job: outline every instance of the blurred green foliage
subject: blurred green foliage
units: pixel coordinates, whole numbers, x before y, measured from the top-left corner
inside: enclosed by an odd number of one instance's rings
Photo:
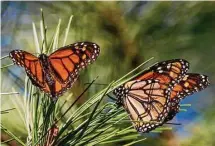
[[[214,106],[213,106],[209,108],[205,111],[204,117],[203,115],[204,120],[202,121],[197,125],[193,125],[192,127],[188,127],[190,130],[192,134],[192,138],[186,138],[182,140],[182,146],[194,146],[198,145],[203,146],[214,146],[215,144],[215,139],[213,138],[215,134],[215,127],[214,123],[215,119],[214,114],[215,113]]]
[[[215,128],[212,128],[214,120],[214,98],[215,64],[213,60],[215,53],[215,3],[213,2],[117,2],[37,2],[2,2],[2,37],[9,35],[11,36],[11,43],[2,47],[2,56],[8,54],[11,50],[19,48],[31,52],[35,52],[31,21],[34,21],[39,29],[40,13],[40,8],[43,8],[48,28],[47,40],[51,41],[52,36],[57,25],[59,17],[62,21],[60,35],[63,35],[70,15],[74,15],[71,25],[71,29],[68,35],[67,44],[73,43],[77,41],[90,41],[95,42],[101,46],[101,53],[96,63],[91,66],[86,70],[82,72],[80,78],[71,91],[76,95],[83,91],[84,83],[89,82],[99,74],[98,83],[107,83],[120,77],[150,57],[155,57],[155,61],[165,60],[175,58],[183,58],[189,61],[191,65],[190,72],[196,72],[208,75],[212,84],[198,99],[192,101],[193,109],[200,112],[203,117],[192,125],[188,125],[191,134],[187,139],[183,139],[172,133],[164,133],[155,138],[151,137],[142,143],[149,145],[189,145],[210,146],[214,145],[213,136],[215,132]],[[9,84],[17,83],[14,87],[16,91],[20,91],[24,82],[24,71],[17,75],[11,75],[17,67],[12,67],[2,70],[2,78],[1,82],[2,88],[2,92],[11,92],[11,88]],[[12,111],[9,117],[14,113],[14,119],[12,120],[5,115],[2,116],[2,122],[7,123],[9,126],[14,127],[14,132],[24,135],[22,126],[17,126],[21,121],[16,111]],[[6,96],[1,96],[2,108],[9,108],[13,107]],[[14,8],[19,10],[14,19],[9,19],[5,18]],[[90,91],[90,95],[99,90],[100,86],[94,86]],[[12,63],[8,60],[3,60],[2,64],[6,65]],[[12,100],[17,97],[8,97]],[[186,128],[181,120],[182,126]],[[59,48],[63,45],[59,43]],[[18,75],[18,79],[13,77]],[[83,104],[83,100],[78,104]],[[10,78],[7,77],[10,73]]]

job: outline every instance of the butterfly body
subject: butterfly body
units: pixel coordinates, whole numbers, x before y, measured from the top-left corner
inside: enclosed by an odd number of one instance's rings
[[[50,90],[51,97],[54,99],[52,100],[56,100],[57,98],[55,94],[55,80],[53,76],[54,76],[50,67],[50,63],[47,55],[45,54],[40,54],[38,58],[39,58],[39,62],[42,68],[44,78],[45,82],[44,81],[43,86],[44,88],[44,83],[46,82],[48,86],[48,87]]]
[[[87,66],[97,59],[100,52],[100,48],[97,44],[89,42],[79,42],[74,44],[73,44],[60,48],[56,51],[49,55],[49,56],[45,54],[41,54],[37,57],[25,51],[21,50],[15,50],[11,51],[9,55],[12,59],[14,63],[25,68],[26,73],[34,85],[52,97],[53,100],[56,100],[63,93],[68,89],[72,87],[73,84],[77,79],[79,75],[79,71]]]

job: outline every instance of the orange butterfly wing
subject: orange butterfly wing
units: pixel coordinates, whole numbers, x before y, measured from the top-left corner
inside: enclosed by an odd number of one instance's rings
[[[38,58],[35,56],[25,51],[19,50],[12,50],[9,55],[14,63],[15,64],[24,67],[26,72],[28,76],[31,80],[33,84],[40,87],[40,88],[44,87],[45,83],[44,82],[44,76],[43,72],[42,67]]]
[[[170,100],[171,104],[170,111],[167,118],[164,120],[167,121],[172,120],[174,117],[179,111],[180,106],[179,104],[180,100],[186,97],[187,96],[191,95],[196,92],[203,90],[205,88],[210,84],[207,76],[205,75],[198,74],[194,73],[187,73],[181,81],[177,84],[175,84],[171,92],[170,96]]]
[[[99,54],[100,50],[99,46],[97,44],[89,42],[77,42],[79,43],[72,44],[59,49],[53,53],[49,56],[49,60],[50,64],[53,74],[58,81],[63,84],[73,81],[77,76],[80,70],[84,68],[89,64],[96,60]]]
[[[185,74],[188,70],[189,68],[189,64],[186,60],[182,59],[171,59],[173,60],[169,60],[161,62],[160,62],[151,67],[150,68],[150,69],[144,72],[140,75],[134,78],[137,80],[158,79],[163,80],[163,83],[168,84],[173,81],[173,83],[174,83],[181,79]]]
[[[44,78],[44,74],[39,58],[25,51],[21,50],[12,50],[9,55],[14,63],[15,64],[19,66],[24,67],[27,74],[29,78],[32,82],[33,85],[37,86],[41,90],[48,94],[50,94],[50,90],[48,85]]]
[[[117,104],[122,105],[128,113],[136,130],[140,132],[148,132],[154,129],[158,126],[163,124],[164,120],[167,116],[169,111],[169,106],[168,106],[170,98],[170,92],[174,84],[185,75],[189,67],[189,63],[185,60],[179,59],[173,59],[175,60],[170,60],[158,63],[153,66],[148,69],[150,70],[145,71],[140,75],[116,89],[114,90],[114,94],[118,97]]]

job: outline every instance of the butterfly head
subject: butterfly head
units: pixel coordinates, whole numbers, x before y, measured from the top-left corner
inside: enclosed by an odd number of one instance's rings
[[[48,66],[48,56],[45,54],[40,54],[39,56],[39,60],[43,63],[41,64]]]
[[[42,54],[39,55],[39,59],[41,60],[45,60],[49,57],[47,55],[42,53]]]

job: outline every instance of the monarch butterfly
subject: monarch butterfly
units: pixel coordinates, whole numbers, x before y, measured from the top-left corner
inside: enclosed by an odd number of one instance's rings
[[[203,90],[205,88],[210,84],[207,76],[205,75],[198,74],[194,73],[187,73],[183,78],[178,84],[174,85],[173,89],[171,90],[170,99],[171,105],[170,107],[170,111],[168,115],[165,120],[166,121],[172,120],[174,117],[179,111],[180,106],[179,104],[180,100],[186,97],[187,96],[191,95],[196,92]]]
[[[169,113],[171,104],[170,100],[171,92],[175,84],[179,83],[179,82],[185,75],[189,68],[189,64],[186,60],[180,59],[173,59],[175,60],[170,60],[158,63],[151,67],[140,75],[131,80],[126,83],[115,89],[113,93],[117,96],[117,104],[122,105],[129,115],[135,128],[139,132],[148,132],[154,129],[158,126],[163,124]]]
[[[46,93],[54,100],[55,100],[64,92],[68,89],[72,87],[73,84],[76,80],[78,76],[80,70],[84,68],[89,64],[96,60],[100,52],[100,48],[97,44],[90,42],[78,42],[73,44],[60,48],[48,56],[45,54],[41,54],[37,57],[25,51],[21,50],[14,50],[9,53],[9,55],[14,63],[20,66],[24,67],[27,74],[33,84]]]

